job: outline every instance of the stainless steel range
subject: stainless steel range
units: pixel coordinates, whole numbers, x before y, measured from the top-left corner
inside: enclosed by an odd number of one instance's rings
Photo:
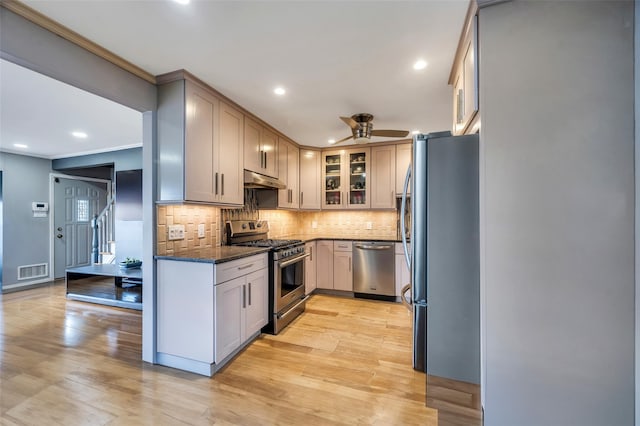
[[[277,334],[292,321],[305,310],[306,302],[304,276],[305,258],[310,255],[305,253],[303,240],[286,240],[268,239],[269,226],[267,221],[239,220],[239,221],[226,221],[226,228],[227,244],[270,248],[269,255],[269,308],[270,322],[263,328],[263,332]]]

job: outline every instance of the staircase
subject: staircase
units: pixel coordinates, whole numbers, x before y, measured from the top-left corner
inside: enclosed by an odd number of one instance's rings
[[[95,215],[91,223],[93,232],[91,258],[93,264],[109,264],[115,262],[115,199],[109,198],[105,207],[100,214]]]

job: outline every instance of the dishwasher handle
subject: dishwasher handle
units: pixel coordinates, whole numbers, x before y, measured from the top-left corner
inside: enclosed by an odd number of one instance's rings
[[[370,250],[384,250],[391,249],[394,247],[391,245],[373,245],[359,244],[355,244],[355,247],[359,249]]]

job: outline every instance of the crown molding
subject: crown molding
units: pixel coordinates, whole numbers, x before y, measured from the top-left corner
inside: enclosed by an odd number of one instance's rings
[[[59,36],[129,72],[146,81],[155,85],[156,81],[155,77],[141,68],[137,66],[70,29],[55,21],[32,8],[16,0],[0,0],[0,7],[4,8]]]

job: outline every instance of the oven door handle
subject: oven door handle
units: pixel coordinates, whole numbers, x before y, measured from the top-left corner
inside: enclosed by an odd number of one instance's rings
[[[290,259],[280,262],[278,262],[278,267],[281,269],[298,262],[303,259],[310,256],[310,253],[306,253],[291,259]]]
[[[299,300],[296,304],[283,313],[277,314],[278,319],[281,319],[287,316],[298,308],[302,303],[306,302],[309,298],[309,296],[304,296],[303,298]]]

